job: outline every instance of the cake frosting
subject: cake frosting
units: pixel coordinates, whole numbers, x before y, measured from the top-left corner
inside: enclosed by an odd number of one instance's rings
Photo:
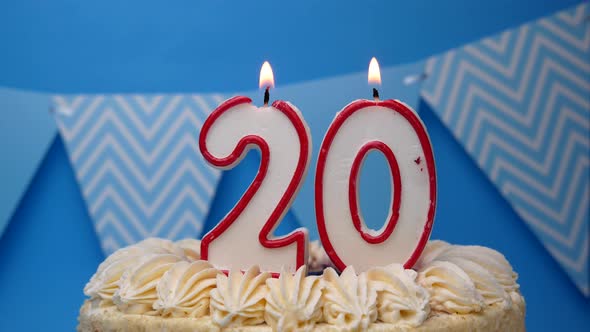
[[[162,280],[163,275],[176,263],[183,259],[182,257],[172,254],[149,254],[142,257],[122,274],[118,284],[119,288],[114,294],[112,300],[122,312],[137,314],[157,314],[154,308],[154,304],[158,299],[158,295],[156,287]]]
[[[318,276],[307,276],[307,267],[301,267],[294,275],[282,271],[278,279],[272,278],[267,279],[268,293],[266,297],[265,320],[274,330],[283,331],[290,331],[294,330],[307,331],[311,331],[320,320],[322,316],[322,296],[325,286],[324,280]]]
[[[243,273],[239,271],[231,271],[228,276],[221,274],[217,275],[217,287],[211,291],[211,316],[214,322],[221,327],[249,325],[257,325],[264,322],[264,315],[266,303],[265,299],[268,292],[266,281],[271,275],[265,272],[261,273],[257,266],[253,266]]]
[[[347,267],[339,277],[335,269],[329,268],[324,272],[323,277],[327,284],[323,298],[323,316],[327,323],[331,325],[341,326],[346,330],[366,330],[370,324],[376,321],[377,317],[377,293],[375,288],[370,284],[366,273],[357,275],[353,267]]]
[[[520,288],[516,282],[517,274],[513,272],[512,268],[503,255],[489,248],[478,246],[454,246],[442,241],[433,241],[427,247],[423,256],[417,265],[418,271],[418,282],[431,293],[431,305],[433,309],[450,313],[464,313],[478,312],[487,306],[496,303],[511,307],[512,298],[511,294]]]
[[[362,273],[356,273],[352,265],[339,274],[331,267],[326,268],[321,275],[308,275],[307,267],[302,267],[294,274],[282,272],[277,279],[253,266],[246,271],[231,271],[226,275],[200,259],[198,240],[184,240],[176,242],[158,239],[147,239],[137,244],[116,251],[101,264],[84,289],[84,293],[90,298],[81,309],[79,331],[117,331],[117,325],[136,321],[138,331],[184,330],[191,331],[240,328],[247,327],[279,331],[360,331],[364,330],[387,331],[444,331],[445,324],[451,324],[452,330],[478,330],[472,321],[492,331],[524,331],[524,300],[520,294],[516,274],[502,254],[486,247],[452,245],[442,241],[430,241],[413,269],[406,269],[398,264],[372,268]],[[316,252],[315,267],[328,265],[320,246],[309,253]],[[121,330],[134,330],[128,325]]]
[[[198,260],[190,262],[182,260],[177,262],[163,275],[156,288],[158,299],[154,302],[153,307],[159,314],[165,317],[201,317],[209,314],[210,300],[210,292],[217,287],[217,276],[221,273],[208,262]]]
[[[399,264],[393,264],[386,267],[378,267],[370,269],[367,273],[368,277],[377,293],[377,304],[378,320],[384,322],[397,324],[402,327],[416,327],[421,325],[427,318],[430,312],[430,306],[429,304],[430,296],[427,290],[419,285],[416,281],[417,274],[414,270],[405,269]]]

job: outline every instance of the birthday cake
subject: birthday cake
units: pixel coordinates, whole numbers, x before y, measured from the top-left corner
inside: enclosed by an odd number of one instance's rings
[[[78,328],[79,332],[134,331],[331,331],[524,331],[525,302],[519,291],[516,274],[504,256],[495,250],[479,246],[452,245],[442,241],[429,241],[413,269],[406,269],[398,264],[372,268],[359,274],[350,266],[339,274],[330,264],[330,260],[317,242],[312,242],[309,249],[309,262],[294,273],[282,273],[277,279],[253,266],[246,271],[231,271],[225,274],[200,258],[200,241],[191,239],[176,242],[152,238],[114,252],[101,264],[84,289],[84,293],[90,298],[81,306]]]
[[[81,307],[78,330],[96,332],[119,331],[312,331],[524,331],[525,304],[517,283],[517,275],[503,255],[486,247],[452,245],[442,241],[429,241],[436,207],[436,173],[432,146],[424,125],[416,112],[398,100],[379,100],[378,90],[373,88],[373,100],[355,100],[338,112],[325,134],[318,156],[315,178],[315,207],[317,231],[325,250],[316,241],[308,246],[308,231],[301,227],[282,237],[273,236],[273,232],[295,198],[307,171],[312,153],[310,131],[300,111],[291,103],[279,100],[269,104],[269,89],[274,85],[269,63],[265,63],[261,70],[260,88],[265,88],[264,106],[257,108],[248,97],[236,96],[220,104],[206,119],[199,134],[199,148],[204,159],[216,168],[233,168],[251,148],[257,147],[261,155],[260,167],[255,179],[231,211],[199,241],[189,239],[176,242],[153,238],[116,251],[103,262],[83,291],[90,297]],[[364,222],[359,205],[359,175],[366,157],[372,151],[380,152],[389,164],[392,193],[388,218],[380,230],[371,229]],[[380,81],[377,61],[373,58],[369,66],[369,82]]]

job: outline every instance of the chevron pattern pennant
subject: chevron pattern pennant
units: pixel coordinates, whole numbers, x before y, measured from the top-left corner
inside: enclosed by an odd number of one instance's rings
[[[119,248],[151,236],[174,239],[200,236],[202,228],[220,177],[220,171],[210,168],[199,152],[198,143],[199,130],[207,116],[223,98],[218,95],[65,95],[54,97],[56,119],[60,133],[65,143],[104,252],[108,254]]]
[[[589,255],[590,163],[590,22],[590,5],[584,4],[452,51],[429,60],[427,67],[428,78],[423,87],[422,95],[519,215],[530,227],[551,254],[561,265],[584,294],[589,295]]]

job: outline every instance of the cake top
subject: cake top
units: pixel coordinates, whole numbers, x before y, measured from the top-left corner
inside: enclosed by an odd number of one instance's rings
[[[277,279],[253,266],[246,271],[230,271],[227,276],[207,262],[200,259],[198,240],[189,239],[176,242],[152,238],[116,251],[101,264],[84,289],[84,293],[100,306],[115,306],[119,311],[129,314],[159,315],[166,317],[199,317],[210,316],[212,321],[220,327],[269,324],[276,330],[310,329],[319,322],[355,329],[364,329],[376,322],[393,323],[403,327],[418,327],[430,316],[438,313],[461,314],[480,312],[490,305],[511,306],[514,301],[524,301],[518,291],[517,275],[502,254],[486,247],[451,245],[442,241],[430,241],[413,270],[397,264],[373,268],[357,275],[353,267],[347,267],[340,275],[329,264],[329,260],[319,243],[311,243],[309,265],[301,268],[294,274],[284,272]],[[308,275],[307,268],[322,275]]]

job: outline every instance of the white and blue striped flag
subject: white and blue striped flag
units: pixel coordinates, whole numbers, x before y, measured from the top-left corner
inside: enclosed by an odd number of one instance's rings
[[[207,116],[224,97],[217,95],[63,95],[54,97],[55,111],[59,131],[66,145],[68,153],[104,252],[108,254],[119,248],[151,236],[175,239],[190,237],[196,238],[200,235],[220,178],[220,171],[209,166],[202,157],[198,147],[199,131]]]
[[[529,226],[584,294],[590,295],[589,254],[590,164],[590,7],[587,2],[570,9],[448,52],[433,58],[427,64],[428,77],[423,86],[422,95],[519,215]]]

